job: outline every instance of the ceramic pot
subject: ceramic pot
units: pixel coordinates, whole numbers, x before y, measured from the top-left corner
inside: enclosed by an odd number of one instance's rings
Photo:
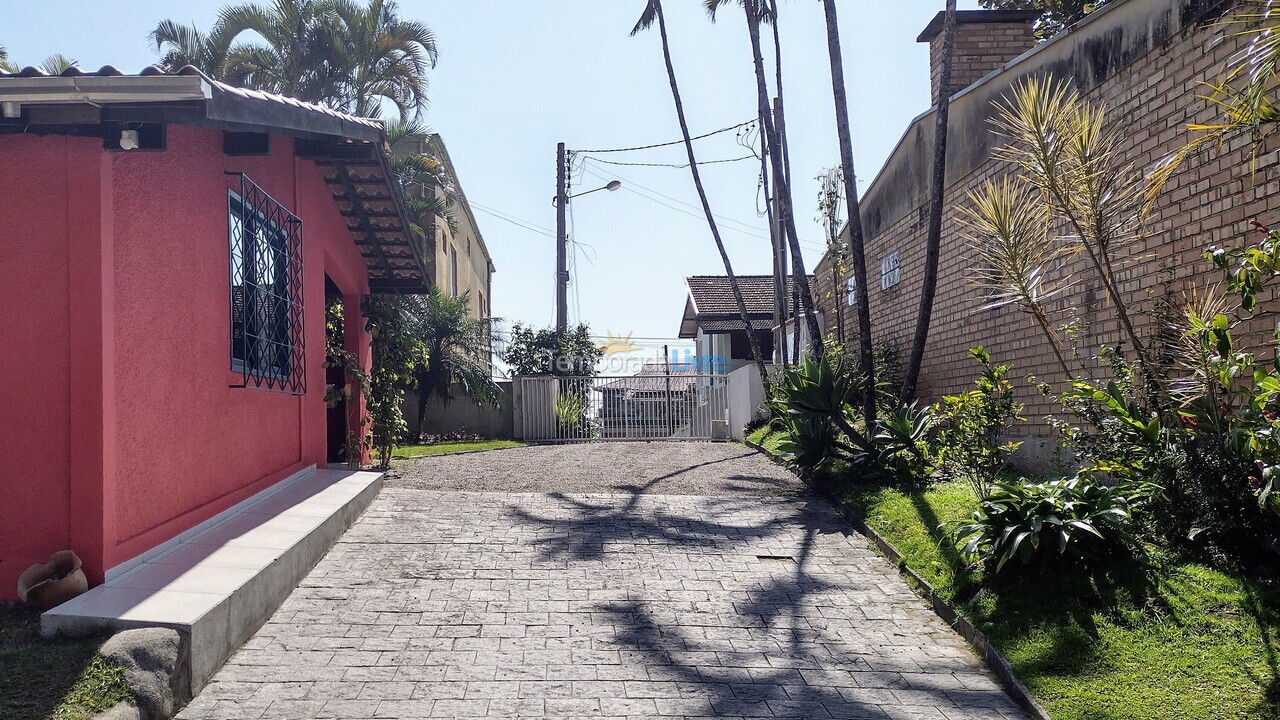
[[[88,587],[87,579],[81,567],[81,559],[69,549],[52,553],[47,564],[34,564],[22,573],[18,580],[18,597],[27,605],[43,611],[53,608],[87,591]]]

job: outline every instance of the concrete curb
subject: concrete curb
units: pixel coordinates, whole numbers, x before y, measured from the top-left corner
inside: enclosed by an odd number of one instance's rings
[[[909,567],[898,549],[850,508],[829,492],[819,491],[820,495],[833,504],[858,532],[872,541],[879,551],[895,564],[900,573],[909,579],[909,583],[918,594],[929,603],[933,611],[946,622],[978,652],[1008,695],[1035,720],[1053,720],[1017,677],[1009,663],[983,632],[976,627],[961,611],[939,595],[930,583]],[[794,474],[814,490],[810,480],[789,466],[779,457],[758,443],[747,439],[745,444]]]

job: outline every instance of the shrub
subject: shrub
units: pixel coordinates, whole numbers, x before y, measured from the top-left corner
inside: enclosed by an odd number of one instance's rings
[[[1011,455],[1021,444],[1014,442],[1001,442],[1001,438],[1021,417],[1022,405],[1015,401],[1013,384],[1008,377],[1012,366],[993,363],[991,356],[981,345],[970,350],[970,354],[981,367],[974,389],[958,395],[945,396],[932,410],[937,419],[935,432],[931,442],[939,469],[945,476],[969,480],[978,499],[985,498],[999,475],[1006,470]]]
[[[1035,483],[1021,478],[995,482],[970,522],[954,528],[952,536],[962,553],[992,566],[999,573],[1015,558],[1022,565],[1055,560],[1071,565],[1093,557],[1106,548],[1113,547],[1126,537],[1133,508],[1143,502],[1150,492],[1149,486],[1139,483],[1110,484],[1087,474]]]

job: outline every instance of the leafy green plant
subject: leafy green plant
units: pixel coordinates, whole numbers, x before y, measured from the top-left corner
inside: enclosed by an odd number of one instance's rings
[[[414,332],[426,348],[422,360],[412,367],[418,410],[418,424],[413,435],[421,435],[430,401],[434,396],[445,406],[454,399],[456,389],[469,400],[481,406],[497,407],[502,392],[492,378],[488,359],[494,341],[493,322],[490,318],[471,318],[470,313],[470,299],[468,294],[450,297],[434,286],[426,296],[408,297],[404,300]]]
[[[981,345],[970,350],[970,356],[982,367],[973,390],[945,397],[932,409],[937,421],[931,442],[939,468],[945,476],[964,479],[970,482],[977,497],[985,498],[999,475],[1007,469],[1011,455],[1021,444],[1016,442],[1001,442],[1003,436],[1020,420],[1023,407],[1014,397],[1014,388],[1009,376],[1011,365],[994,363],[988,351]]]
[[[998,573],[1015,559],[1022,565],[1053,559],[1070,564],[1082,561],[1124,539],[1134,508],[1144,502],[1150,492],[1149,486],[1137,483],[1112,484],[1089,475],[1034,482],[1022,478],[996,481],[970,522],[956,526],[950,535],[963,554],[993,566]]]
[[[378,462],[381,467],[388,467],[396,444],[406,435],[407,428],[402,409],[406,390],[413,386],[413,367],[426,361],[426,349],[417,333],[412,317],[407,311],[403,299],[395,296],[374,294],[366,297],[363,306],[367,329],[371,334],[372,366],[366,404],[370,419],[368,442],[378,456]]]
[[[596,374],[596,366],[604,353],[590,336],[590,328],[583,323],[562,334],[558,333],[552,328],[534,329],[517,323],[512,328],[509,339],[503,352],[503,358],[512,368],[513,375],[591,376]]]
[[[589,415],[589,404],[581,392],[576,392],[572,389],[560,391],[557,396],[553,410],[561,436],[571,436],[575,437],[583,435],[594,436],[595,432],[591,425]]]

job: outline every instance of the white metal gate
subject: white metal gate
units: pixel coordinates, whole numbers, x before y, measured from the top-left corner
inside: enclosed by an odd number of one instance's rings
[[[577,376],[573,377],[523,376],[514,378],[514,430],[518,439],[536,442],[567,442],[641,440],[727,440],[729,421],[727,382],[725,375],[692,375],[686,374],[654,375],[642,374],[631,376]]]

